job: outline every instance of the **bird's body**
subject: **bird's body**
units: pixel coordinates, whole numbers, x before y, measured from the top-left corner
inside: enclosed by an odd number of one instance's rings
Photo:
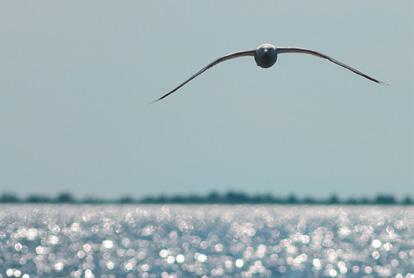
[[[208,69],[222,62],[232,59],[240,57],[253,56],[256,62],[256,65],[263,68],[269,68],[273,66],[276,62],[279,54],[288,53],[298,53],[307,54],[319,57],[325,59],[351,71],[372,81],[380,84],[384,83],[368,75],[363,73],[358,70],[324,54],[313,50],[303,48],[291,47],[277,47],[271,44],[266,43],[259,46],[254,50],[243,51],[239,52],[232,53],[219,58],[209,64],[196,73],[178,86],[166,94],[154,101],[158,101],[163,99],[176,91],[193,79],[204,72]]]
[[[255,50],[254,55],[254,56],[257,66],[264,68],[268,68],[273,66],[276,63],[277,59],[277,48],[274,46],[270,44],[262,44]]]

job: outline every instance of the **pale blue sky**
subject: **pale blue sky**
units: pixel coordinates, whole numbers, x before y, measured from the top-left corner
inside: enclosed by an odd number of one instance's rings
[[[94,195],[107,197],[128,194],[135,196],[151,193],[204,193],[212,190],[225,191],[230,189],[251,192],[271,192],[278,196],[293,192],[303,195],[324,196],[335,191],[342,196],[373,194],[379,192],[414,195],[414,55],[414,1],[357,0],[341,1],[135,1],[101,1],[1,1],[0,9],[0,192],[13,191],[20,194],[70,191],[79,196]],[[164,101],[151,105],[147,104],[171,89],[218,56],[234,51],[252,49],[265,42],[286,46],[300,46],[322,51],[392,85],[380,86],[323,60],[303,55],[281,55],[274,67],[266,70],[256,67],[253,58],[243,58],[222,64],[204,74]]]

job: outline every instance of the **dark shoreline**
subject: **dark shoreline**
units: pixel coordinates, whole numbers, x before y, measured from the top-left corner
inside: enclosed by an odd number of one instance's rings
[[[59,194],[55,197],[51,197],[44,195],[30,195],[26,198],[22,198],[13,193],[5,193],[0,196],[0,204],[97,204],[170,204],[207,205],[233,205],[248,204],[253,205],[257,204],[270,205],[365,205],[397,205],[401,206],[414,205],[414,200],[409,196],[399,199],[390,194],[380,194],[371,198],[363,197],[357,198],[353,197],[349,198],[340,198],[334,194],[327,198],[321,198],[307,197],[301,198],[292,194],[286,197],[276,197],[271,194],[260,194],[250,195],[245,193],[235,192],[219,193],[213,192],[207,195],[195,195],[197,194],[167,196],[168,195],[151,196],[136,198],[126,196],[115,199],[91,198],[92,197],[82,198],[75,198],[71,193],[63,193]]]

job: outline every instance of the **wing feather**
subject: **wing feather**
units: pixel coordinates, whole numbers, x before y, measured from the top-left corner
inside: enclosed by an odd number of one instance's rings
[[[218,58],[200,70],[182,83],[175,88],[159,98],[154,101],[155,102],[159,101],[165,98],[175,92],[186,84],[193,79],[207,70],[220,63],[228,60],[240,57],[249,56],[254,56],[255,52],[255,50],[250,50],[248,51],[244,51],[232,53],[219,58]]]
[[[385,83],[370,76],[350,66],[322,53],[313,50],[301,48],[289,47],[285,48],[284,47],[280,48],[277,48],[277,52],[278,54],[287,53],[299,53],[308,54],[319,57],[325,59],[326,59],[336,64],[353,72],[370,80],[377,83],[381,84],[385,84]]]

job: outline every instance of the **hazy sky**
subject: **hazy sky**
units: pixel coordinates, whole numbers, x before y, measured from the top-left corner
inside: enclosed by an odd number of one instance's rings
[[[100,1],[1,1],[0,10],[0,192],[11,191],[18,194],[72,192],[79,196],[94,195],[107,197],[128,194],[135,196],[152,193],[198,193],[235,190],[283,195],[293,192],[303,195],[323,196],[335,192],[343,196],[373,194],[379,192],[414,195],[414,1],[357,0],[341,1],[131,1]],[[164,101],[152,105],[148,103],[171,89],[218,56],[234,51],[252,49],[264,42],[285,46],[303,46],[322,51],[392,85],[381,86],[325,61],[309,56],[290,54],[280,55],[275,66],[267,70],[256,67],[253,57],[242,58],[224,63],[207,72]]]

